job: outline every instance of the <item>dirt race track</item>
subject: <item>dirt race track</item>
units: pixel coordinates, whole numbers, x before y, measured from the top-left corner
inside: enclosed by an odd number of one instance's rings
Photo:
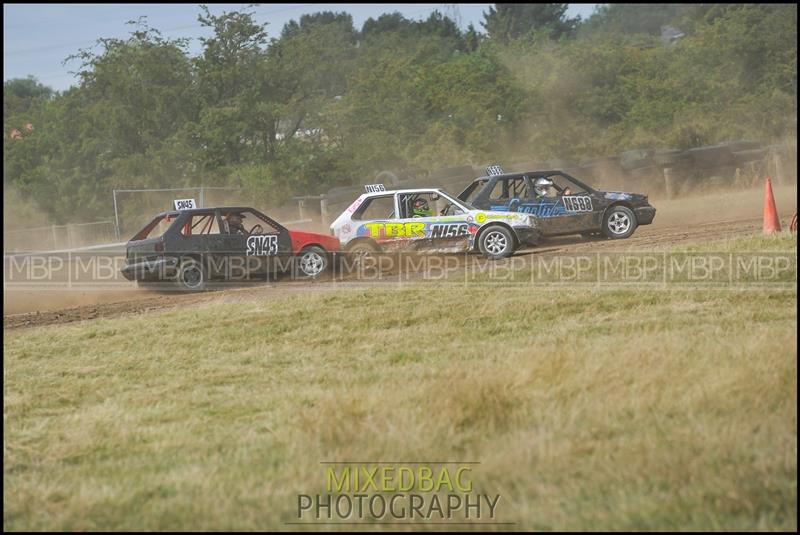
[[[369,287],[377,282],[360,280],[352,275],[345,275],[313,282],[282,280],[253,286],[229,288],[197,294],[159,293],[136,289],[132,282],[129,288],[99,289],[15,289],[6,284],[4,290],[4,328],[12,329],[96,319],[217,302],[265,299],[300,292]],[[627,240],[586,240],[578,236],[545,239],[538,248],[518,252],[517,256],[605,251],[643,251],[684,243],[726,239],[760,233],[762,222],[763,191],[759,188],[667,201],[652,201],[658,211],[653,224],[641,227]],[[796,209],[797,187],[793,186],[776,187],[775,192],[782,226],[786,226]],[[470,263],[487,262],[478,255],[458,255],[456,261],[465,267]],[[413,280],[415,273],[398,273],[405,280]]]

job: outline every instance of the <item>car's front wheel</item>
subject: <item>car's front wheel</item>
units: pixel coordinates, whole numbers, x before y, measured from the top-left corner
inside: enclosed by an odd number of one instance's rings
[[[180,263],[176,277],[176,281],[181,289],[189,291],[194,291],[198,292],[204,290],[206,285],[206,274],[202,262],[194,258],[185,258]]]
[[[514,237],[511,231],[502,226],[494,225],[484,230],[480,235],[478,244],[480,252],[484,254],[487,258],[494,260],[508,257],[514,253],[516,246]]]
[[[605,215],[603,227],[603,232],[608,238],[615,239],[622,239],[627,238],[633,234],[637,226],[636,217],[632,210],[624,206],[619,205],[611,208]]]
[[[300,274],[306,277],[315,277],[327,270],[329,262],[327,252],[319,246],[308,246],[301,251],[297,257],[297,267]]]

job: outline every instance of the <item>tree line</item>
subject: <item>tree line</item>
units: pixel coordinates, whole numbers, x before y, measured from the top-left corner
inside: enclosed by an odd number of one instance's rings
[[[567,4],[495,4],[485,14],[480,28],[461,29],[439,11],[418,22],[394,13],[367,20],[359,30],[347,12],[318,12],[290,21],[276,34],[248,8],[213,14],[203,5],[197,19],[209,32],[198,55],[189,54],[187,39],[166,37],[142,19],[133,22],[126,39],[99,39],[96,47],[78,50],[71,58],[79,65],[76,85],[60,93],[31,78],[4,81],[4,185],[37,203],[59,223],[109,216],[111,189],[138,187],[232,186],[258,189],[276,204],[295,194],[320,194],[332,187],[368,182],[379,171],[555,158],[589,158],[642,147],[686,148],[744,137],[777,140],[797,132],[797,4],[708,4],[602,5],[586,20],[567,17]]]

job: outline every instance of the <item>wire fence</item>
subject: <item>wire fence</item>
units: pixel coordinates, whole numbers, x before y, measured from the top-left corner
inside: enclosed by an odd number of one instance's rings
[[[8,230],[3,232],[3,252],[23,252],[67,250],[100,244],[110,244],[118,241],[114,221],[104,221],[35,227],[24,229]]]

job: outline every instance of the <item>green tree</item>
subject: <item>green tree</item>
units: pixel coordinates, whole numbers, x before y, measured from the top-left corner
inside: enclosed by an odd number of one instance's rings
[[[690,4],[600,4],[589,18],[583,22],[580,28],[580,34],[587,35],[599,33],[614,34],[639,34],[660,35],[662,25],[676,25],[681,26],[681,20],[684,15],[695,7]]]
[[[491,39],[501,43],[507,43],[536,31],[545,31],[551,39],[558,39],[565,35],[570,36],[577,27],[580,21],[580,17],[570,18],[565,15],[569,4],[495,4],[496,8],[490,6],[489,11],[484,13],[484,20],[482,24]]]
[[[16,78],[8,80],[4,82],[4,123],[7,123],[9,118],[15,115],[27,112],[33,105],[51,100],[55,94],[53,89],[38,82],[36,78],[31,75],[26,78]]]

